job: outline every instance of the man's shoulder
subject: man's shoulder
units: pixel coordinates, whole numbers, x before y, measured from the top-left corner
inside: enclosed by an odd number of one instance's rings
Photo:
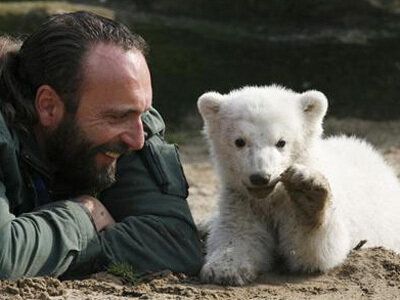
[[[149,111],[145,112],[142,116],[142,120],[144,124],[144,128],[145,132],[149,135],[159,134],[163,135],[165,130],[165,124],[163,119],[157,110],[152,107],[151,107]]]
[[[5,120],[2,113],[0,111],[0,145],[8,145],[16,147],[18,147],[18,139],[15,133],[12,129],[10,129]]]

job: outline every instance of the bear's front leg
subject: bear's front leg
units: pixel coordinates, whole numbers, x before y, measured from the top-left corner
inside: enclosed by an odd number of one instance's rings
[[[281,175],[281,180],[289,197],[286,203],[288,204],[282,212],[279,222],[279,248],[286,260],[288,268],[293,271],[304,271],[308,272],[321,271],[326,271],[342,262],[351,248],[348,229],[341,210],[334,201],[330,186],[328,180],[320,172],[313,170],[301,165],[294,165]]]
[[[326,211],[331,201],[332,196],[329,183],[323,175],[317,171],[309,169],[307,167],[300,165],[294,165],[286,170],[281,176],[281,180],[295,208],[296,216],[301,224],[310,227],[310,229],[320,226],[323,222]]]
[[[274,242],[272,237],[264,224],[258,223],[254,215],[249,215],[247,211],[243,211],[236,218],[234,215],[224,216],[220,216],[214,223],[211,228],[207,242],[207,254],[205,258],[205,263],[200,273],[201,281],[208,283],[214,283],[224,285],[243,285],[254,281],[259,274],[270,269],[272,264]]]

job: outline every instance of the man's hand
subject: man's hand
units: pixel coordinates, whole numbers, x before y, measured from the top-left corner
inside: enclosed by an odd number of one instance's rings
[[[88,210],[91,214],[97,231],[99,232],[103,230],[107,227],[111,225],[115,224],[115,221],[111,215],[102,203],[97,199],[93,197],[86,195],[84,195],[77,198],[76,201],[80,203],[88,209]]]

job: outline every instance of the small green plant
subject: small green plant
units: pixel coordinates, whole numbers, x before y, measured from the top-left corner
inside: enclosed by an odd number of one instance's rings
[[[107,272],[113,275],[121,277],[125,281],[133,285],[139,283],[140,279],[140,275],[134,270],[133,266],[127,263],[113,263],[108,267]]]

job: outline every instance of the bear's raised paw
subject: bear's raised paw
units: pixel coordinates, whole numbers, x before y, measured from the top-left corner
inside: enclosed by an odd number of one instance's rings
[[[324,213],[330,202],[331,196],[331,191],[329,183],[325,177],[319,172],[298,164],[295,164],[286,170],[281,176],[281,180],[293,203],[298,213],[297,214],[303,224],[315,227],[319,226],[323,222]]]

